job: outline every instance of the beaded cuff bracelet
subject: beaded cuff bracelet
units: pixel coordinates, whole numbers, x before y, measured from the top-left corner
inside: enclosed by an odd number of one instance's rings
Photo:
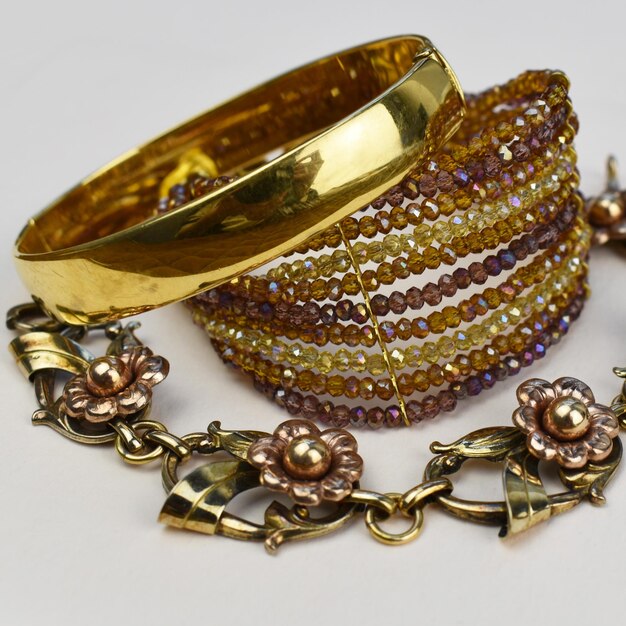
[[[259,389],[291,413],[337,426],[392,427],[414,423],[454,409],[459,399],[476,394],[538,359],[564,334],[579,312],[584,298],[590,230],[584,219],[573,141],[578,124],[567,93],[568,81],[560,72],[530,72],[477,96],[466,96],[469,112],[454,140],[399,184],[361,210],[360,216],[350,217],[300,246],[295,254],[259,274],[243,277],[188,300],[195,321],[205,327],[222,359],[250,375]],[[165,213],[234,180],[227,177],[213,179],[196,174],[169,189],[158,209]]]

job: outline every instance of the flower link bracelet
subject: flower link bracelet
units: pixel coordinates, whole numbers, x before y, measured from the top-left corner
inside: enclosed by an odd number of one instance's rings
[[[501,536],[525,530],[588,499],[595,504],[604,503],[603,488],[620,464],[622,448],[618,435],[620,425],[626,429],[626,389],[613,400],[611,408],[596,402],[591,389],[581,381],[566,376],[553,382],[530,378],[517,388],[519,406],[513,413],[513,426],[480,429],[449,445],[434,443],[430,447],[435,456],[425,468],[423,481],[404,492],[380,493],[359,487],[364,465],[354,437],[345,429],[331,428],[321,431],[309,420],[291,419],[279,425],[273,432],[223,430],[219,422],[212,422],[206,431],[174,436],[163,423],[148,419],[153,387],[164,380],[169,370],[168,362],[141,344],[134,333],[139,323],[110,323],[97,327],[74,327],[43,319],[35,304],[18,306],[8,312],[8,327],[23,333],[10,344],[19,366],[34,384],[39,408],[33,415],[33,423],[47,425],[68,438],[83,444],[112,444],[125,462],[136,466],[160,460],[163,486],[168,495],[158,520],[171,526],[243,540],[263,541],[271,553],[285,542],[322,536],[335,531],[362,515],[373,538],[393,546],[413,541],[422,530],[425,506],[437,506],[460,519],[502,526]],[[452,476],[469,459],[481,459],[503,464],[504,498],[502,502],[465,501],[453,496]],[[292,507],[273,501],[260,524],[230,514],[226,507],[239,493],[258,487],[289,496]],[[565,491],[549,496],[538,473],[539,460],[556,461]],[[95,358],[79,343],[88,333],[103,332],[110,341],[106,356]],[[229,459],[210,460],[180,480],[179,468],[195,454],[210,457],[219,452],[228,453]],[[397,534],[384,529],[384,522],[394,515],[406,518],[409,529]],[[53,397],[56,375],[69,372],[76,374],[65,385],[60,398]],[[314,516],[316,506],[331,503],[335,510],[323,516]],[[626,379],[626,369],[615,369],[617,374]]]
[[[403,492],[380,493],[360,487],[364,465],[349,427],[407,426],[455,409],[459,400],[475,395],[543,357],[580,314],[586,295],[589,246],[626,238],[625,198],[617,183],[615,160],[610,159],[607,192],[586,202],[580,192],[573,141],[579,124],[568,97],[569,82],[562,72],[534,71],[476,96],[464,96],[450,67],[428,39],[409,35],[375,42],[328,57],[274,80],[136,150],[85,181],[30,222],[17,241],[16,260],[35,302],[10,309],[6,325],[19,333],[10,346],[20,368],[34,385],[38,406],[31,419],[83,444],[112,444],[125,462],[138,465],[160,461],[167,498],[158,519],[171,526],[263,543],[272,552],[284,542],[331,534],[361,515],[373,538],[392,545],[409,542],[421,532],[426,506],[436,506],[461,519],[502,526],[502,536],[524,530],[587,499],[601,505],[604,487],[621,462],[620,426],[626,428],[626,384],[609,405],[598,404],[588,386],[574,378],[529,379],[518,387],[512,426],[477,430],[448,445],[435,443],[422,482]],[[249,375],[258,389],[294,416],[272,432],[225,430],[215,421],[205,431],[179,436],[149,417],[154,387],[166,379],[170,366],[136,338],[137,323],[117,320],[183,298],[223,360]],[[502,464],[505,494],[501,502],[466,501],[455,497],[452,476],[472,457]],[[230,514],[227,506],[240,492],[259,487],[283,495],[291,504],[272,502],[259,523]],[[540,460],[557,463],[564,492],[548,495],[538,472]],[[110,342],[106,355],[96,357],[84,347],[83,338],[101,332]],[[207,463],[181,478],[178,470],[194,455],[207,456]],[[393,516],[406,518],[407,531],[393,534],[384,525]],[[60,395],[54,388],[69,373]]]

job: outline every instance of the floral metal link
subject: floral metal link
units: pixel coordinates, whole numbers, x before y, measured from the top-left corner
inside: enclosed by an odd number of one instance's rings
[[[430,504],[463,520],[502,525],[501,536],[521,532],[588,499],[596,505],[604,502],[603,490],[621,462],[622,448],[618,436],[619,426],[626,429],[626,382],[610,407],[597,403],[591,389],[581,381],[566,376],[553,382],[530,378],[517,389],[519,407],[513,412],[513,426],[485,428],[468,434],[450,444],[433,443],[430,450],[436,455],[425,468],[424,481],[405,492],[382,493],[359,488],[364,466],[355,437],[342,428],[319,429],[308,420],[292,419],[278,425],[273,434],[251,430],[222,430],[220,422],[211,422],[206,431],[174,436],[161,422],[147,419],[151,404],[152,388],[166,377],[170,365],[146,347],[135,336],[136,323],[84,327],[54,326],[35,305],[22,305],[9,311],[8,325],[21,333],[10,345],[19,368],[34,385],[38,408],[33,415],[33,424],[46,424],[67,438],[86,444],[113,443],[118,454],[129,464],[142,465],[161,459],[161,478],[168,496],[158,519],[171,526],[243,540],[262,541],[271,553],[286,542],[318,537],[335,532],[362,514],[370,536],[387,545],[403,545],[416,539],[424,526],[424,508]],[[472,457],[502,464],[505,498],[500,502],[467,501],[453,496],[452,476]],[[227,506],[240,493],[260,487],[289,496],[291,508],[276,500],[268,504],[262,524],[228,513]],[[539,472],[539,459],[556,460],[565,492],[548,495]],[[110,343],[105,357],[95,357],[78,342],[93,330],[103,331]],[[224,452],[180,479],[178,469],[195,454],[209,455]],[[55,399],[55,378],[61,372],[74,375]],[[392,533],[383,526],[394,518],[405,519],[408,529]],[[319,504],[331,505],[331,510],[320,517]],[[617,376],[626,380],[626,368],[614,368]]]

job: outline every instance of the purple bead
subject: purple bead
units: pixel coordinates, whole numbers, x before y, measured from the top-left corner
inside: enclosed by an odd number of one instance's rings
[[[475,376],[470,376],[466,382],[467,388],[467,392],[469,396],[475,396],[479,394],[482,390],[482,385],[479,377]]]
[[[302,406],[303,398],[301,393],[292,391],[287,394],[285,405],[287,410],[290,414],[295,415],[299,414]]]
[[[487,272],[488,276],[497,276],[501,273],[502,269],[501,265],[496,256],[492,255],[488,255],[485,259],[483,263],[484,267]]]
[[[326,401],[320,403],[318,407],[318,419],[321,423],[326,424],[330,424],[332,419],[332,415],[334,406],[332,402]]]
[[[345,428],[349,426],[350,422],[350,410],[348,406],[343,404],[335,406],[333,411],[332,422],[333,426],[340,428]]]
[[[350,410],[350,424],[354,427],[360,428],[364,426],[367,422],[367,413],[364,407],[358,406],[354,407]]]
[[[349,321],[351,318],[352,303],[348,300],[342,300],[336,303],[335,309],[337,318],[342,321]]]
[[[421,403],[415,400],[410,400],[406,405],[407,415],[409,419],[412,423],[418,423],[422,421],[424,417],[423,409]]]
[[[382,427],[384,423],[385,419],[385,413],[381,408],[378,407],[367,410],[367,422],[369,427],[373,429],[378,429]]]
[[[304,399],[302,405],[302,409],[301,413],[304,418],[310,419],[314,419],[318,416],[319,408],[319,401],[316,397],[311,395],[307,395]]]
[[[509,270],[516,266],[517,260],[515,254],[510,250],[502,250],[498,252],[498,258],[500,263],[503,270]]]
[[[486,372],[482,372],[480,378],[483,389],[488,389],[492,388],[495,384],[496,380],[495,376],[489,371],[484,371]]]
[[[513,376],[517,374],[521,371],[521,364],[519,358],[510,356],[505,358],[505,366],[507,367],[508,375]]]
[[[387,427],[395,428],[403,424],[402,414],[398,406],[394,405],[390,405],[385,411],[385,422]]]
[[[458,268],[452,274],[454,278],[459,289],[464,289],[470,286],[472,281],[468,270],[464,268]]]
[[[452,391],[448,390],[439,391],[437,400],[440,407],[442,411],[447,412],[453,411],[456,407],[457,403],[457,399]]]
[[[440,408],[436,398],[431,395],[426,395],[422,400],[422,405],[425,419],[432,419],[438,415],[440,411]]]

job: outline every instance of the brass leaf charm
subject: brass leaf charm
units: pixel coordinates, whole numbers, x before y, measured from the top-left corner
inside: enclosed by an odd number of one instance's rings
[[[528,529],[538,523],[547,520],[551,515],[550,502],[538,472],[538,460],[527,452],[523,451],[506,457],[503,472],[505,499],[507,511],[507,526],[501,530],[501,536],[518,533]]]
[[[246,430],[242,431],[221,430],[221,422],[217,421],[212,421],[208,427],[208,431],[214,438],[214,443],[217,449],[221,449],[244,461],[247,459],[247,455],[248,449],[252,443],[261,437],[266,437],[269,433],[258,431]]]
[[[18,366],[28,379],[41,370],[61,370],[75,374],[80,374],[84,373],[94,358],[92,354],[75,341],[63,335],[57,333],[37,332],[32,332],[20,336],[14,339],[9,347],[17,362]]]
[[[159,521],[168,525],[212,535],[221,532],[226,535],[221,527],[226,506],[235,496],[249,489],[259,486],[258,472],[248,464],[236,460],[205,464],[192,472],[179,482],[170,493],[159,515]]]
[[[494,462],[501,461],[511,452],[524,444],[525,436],[515,427],[490,427],[475,431],[463,437],[451,444],[445,445],[438,442],[431,443],[430,449],[433,453],[440,454],[449,453],[466,458],[484,458]]]
[[[610,455],[605,459],[599,462],[590,462],[585,467],[578,469],[573,469],[561,468],[559,472],[560,477],[565,486],[583,496],[589,497],[590,501],[594,504],[600,505],[605,503],[605,497],[602,491],[617,469],[622,457],[622,445],[620,440],[617,438],[613,440],[613,449]]]
[[[278,502],[273,502],[266,511],[265,520],[268,531],[268,535],[265,541],[265,546],[268,552],[273,553],[285,542],[297,540],[309,539],[325,535],[334,532],[349,522],[358,511],[358,505],[353,503],[340,504],[336,513],[318,519],[310,517],[308,508],[296,507],[289,508]]]

